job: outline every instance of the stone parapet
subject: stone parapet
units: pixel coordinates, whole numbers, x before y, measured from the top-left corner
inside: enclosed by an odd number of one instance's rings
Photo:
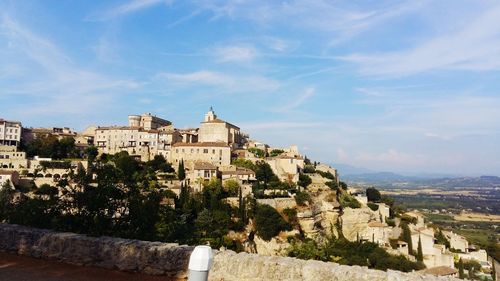
[[[79,234],[58,232],[6,224],[0,224],[0,250],[37,258],[55,260],[66,263],[87,266],[94,266],[118,270],[134,272],[141,272],[154,275],[165,275],[181,279],[186,278],[189,256],[192,251],[193,247],[169,243],[151,242],[107,237],[91,237]],[[416,273],[404,273],[396,271],[382,271],[369,269],[365,267],[340,265],[333,263],[274,256],[266,256],[228,251],[215,251],[214,264],[209,275],[209,281],[242,281],[275,280],[290,281],[294,280],[311,281],[333,280],[340,281],[424,281],[458,281],[451,277],[438,277]]]
[[[141,272],[149,274],[174,276],[180,278],[186,276],[187,263],[193,247],[170,243],[152,242],[106,237],[91,237],[79,234],[58,232],[31,228],[16,225],[0,224],[0,250],[37,258],[56,260],[65,263],[88,266],[94,266],[132,272]]]

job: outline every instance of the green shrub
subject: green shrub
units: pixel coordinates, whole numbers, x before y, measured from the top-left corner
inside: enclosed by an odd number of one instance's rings
[[[369,202],[367,205],[371,210],[376,211],[379,209],[379,206],[376,204]]]
[[[258,148],[252,147],[253,148],[248,148],[248,151],[254,154],[256,157],[261,158],[265,157],[266,154],[264,150]]]
[[[300,174],[299,177],[298,185],[304,188],[306,188],[312,183],[312,179],[307,175],[304,174]]]
[[[341,194],[339,198],[339,202],[342,208],[348,208],[346,207],[353,208],[360,208],[361,206],[361,204],[352,196],[344,192],[344,193]]]
[[[283,152],[284,154],[284,151],[280,149],[273,149],[270,153],[270,157],[275,157],[281,155]]]
[[[295,195],[295,200],[297,204],[297,205],[301,206],[305,206],[307,204],[305,203],[310,203],[311,199],[310,195],[306,192],[297,192]]]
[[[280,231],[291,230],[291,227],[281,216],[273,207],[266,205],[257,205],[256,210],[255,217],[257,234],[263,239],[267,241],[271,240],[272,238],[280,233]]]

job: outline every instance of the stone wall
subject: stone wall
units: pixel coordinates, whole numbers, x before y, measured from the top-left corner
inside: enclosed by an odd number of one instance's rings
[[[193,248],[188,246],[180,246],[176,244],[140,241],[107,237],[91,237],[79,234],[55,232],[47,230],[35,229],[16,225],[0,224],[0,250],[37,258],[50,259],[72,264],[107,268],[133,272],[142,272],[150,274],[174,276],[178,278],[185,277],[189,256]]]
[[[50,259],[72,264],[94,266],[133,272],[142,272],[150,274],[174,276],[178,278],[185,278],[189,256],[193,247],[167,243],[139,241],[107,237],[96,238],[77,234],[56,232],[0,223],[0,250],[37,258]],[[416,273],[403,273],[395,271],[384,272],[357,266],[346,266],[330,263],[315,261],[308,261],[292,258],[272,256],[266,256],[228,251],[215,252],[214,264],[209,275],[209,281],[237,281],[277,280],[288,281],[294,280],[313,281],[331,280],[344,281],[420,281],[425,280],[432,281],[459,280],[450,277],[442,278]]]
[[[459,279],[448,277],[437,277],[430,275],[423,275],[419,273],[404,273],[390,270],[386,272],[377,270],[372,270],[365,267],[355,266],[347,266],[311,260],[308,261],[291,258],[272,256],[263,256],[252,254],[241,253],[237,254],[231,251],[225,251],[216,253],[214,264],[209,275],[209,281],[235,281],[240,280],[247,281],[270,280],[292,281],[296,280],[309,281],[364,281],[368,280],[373,281],[441,281],[449,280],[458,281]]]

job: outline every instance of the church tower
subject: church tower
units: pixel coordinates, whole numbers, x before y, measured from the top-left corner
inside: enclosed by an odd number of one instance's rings
[[[218,117],[217,116],[214,111],[212,107],[210,107],[210,109],[205,115],[204,123],[205,122],[209,122],[214,120]]]

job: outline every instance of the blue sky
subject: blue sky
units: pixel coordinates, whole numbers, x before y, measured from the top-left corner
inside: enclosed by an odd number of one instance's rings
[[[133,0],[121,1],[71,1],[57,0],[35,1],[0,0],[0,117],[22,121],[25,126],[69,126],[81,131],[88,125],[125,124],[127,114],[150,112],[170,120],[179,128],[197,126],[207,109],[213,105],[220,118],[239,125],[254,138],[276,146],[297,144],[303,153],[321,162],[344,163],[373,169],[408,173],[433,172],[471,175],[500,173],[500,3],[496,1],[414,1],[254,1],[250,0],[218,1]]]

